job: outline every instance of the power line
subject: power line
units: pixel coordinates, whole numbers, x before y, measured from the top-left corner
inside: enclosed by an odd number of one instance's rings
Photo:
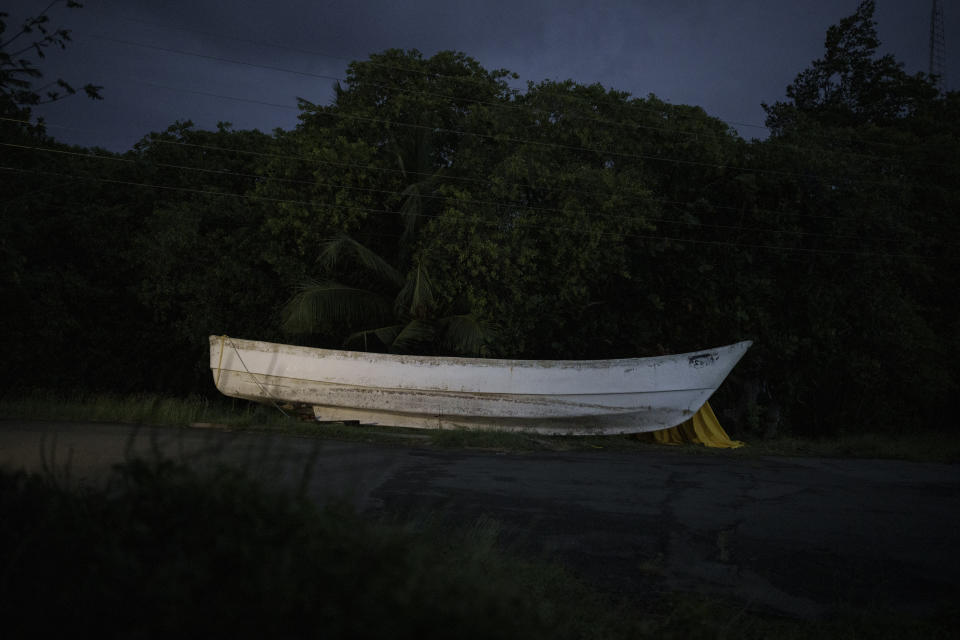
[[[257,174],[247,174],[221,169],[212,169],[159,162],[150,162],[154,165],[175,169],[235,176],[267,181],[275,181],[312,186],[321,185],[349,190],[392,195],[405,195],[402,191],[351,186],[341,183],[312,180],[302,180]],[[404,173],[400,170],[367,165],[338,163],[299,156],[226,148],[213,145],[203,145],[179,141],[156,139],[151,142],[208,150],[296,160],[301,162],[347,166],[377,172]],[[781,229],[762,229],[754,227],[736,227],[647,217],[649,221],[696,226],[736,229],[742,231],[761,231],[830,237],[845,237],[851,239],[862,239],[862,236],[845,236]],[[14,148],[39,151],[86,158],[117,161],[133,164],[138,161],[126,158],[8,143],[0,143],[3,146]],[[470,199],[461,201],[469,204],[490,205],[532,211],[563,212],[558,208],[529,206],[512,201],[491,201]],[[750,213],[765,213],[815,219],[836,220],[837,216],[814,215],[790,211],[749,207]],[[671,205],[682,207],[698,203],[687,201],[633,195],[631,200]],[[611,191],[589,191],[573,189],[559,189],[582,195],[601,197],[611,195]],[[710,209],[729,210],[744,214],[744,208],[706,203]],[[493,185],[492,181],[474,178],[464,179],[485,185]],[[428,199],[447,199],[447,196],[432,196],[428,194],[419,196]],[[431,173],[407,172],[427,177],[434,177]],[[896,238],[873,238],[886,242]],[[523,187],[523,184],[513,183],[506,186]],[[444,179],[457,179],[459,176],[444,176]],[[598,215],[609,217],[617,216],[603,213]],[[0,120],[12,120],[7,117]]]
[[[269,47],[288,51],[337,60],[348,63],[359,62],[363,64],[380,68],[441,78],[468,83],[478,83],[477,79],[472,76],[463,76],[443,74],[367,60],[361,60],[362,56],[345,57],[327,52],[301,48],[275,43],[245,38],[180,26],[118,16],[113,16],[121,20],[133,23],[137,23],[157,28],[179,31],[261,46]],[[730,126],[741,126],[768,130],[768,126],[727,120],[720,118],[714,118]],[[136,46],[150,46],[130,42]],[[677,114],[683,117],[689,117],[684,114]],[[182,52],[188,55],[193,55],[187,52]],[[286,70],[296,73],[296,71]]]
[[[92,35],[91,38],[99,40],[181,55],[278,72],[343,82],[349,82],[348,78],[256,63],[143,43],[101,35]],[[717,140],[727,140],[730,136],[715,134],[708,131],[688,131],[671,127],[654,126],[630,122],[623,122],[575,113],[563,114],[565,118],[589,122],[631,130],[645,130],[681,134],[695,139],[702,138]],[[494,102],[487,100],[468,99],[468,103],[529,113],[538,113],[549,116],[553,112],[530,104],[520,104],[508,102]],[[405,88],[366,80],[368,85],[410,95],[420,95],[447,100],[453,103],[465,101],[465,99],[434,92]],[[883,156],[836,149],[816,149],[820,153],[826,152],[833,155],[875,160],[883,160]],[[638,106],[635,101],[626,105],[630,109],[639,109],[661,114],[672,111],[671,115],[682,115],[674,105],[669,105],[670,109],[656,109],[645,106]],[[775,140],[767,143],[773,146],[800,152],[809,152],[809,149],[793,144]],[[836,137],[821,136],[814,137],[837,141]],[[923,163],[928,166],[945,166],[938,163]],[[271,103],[263,103],[272,106],[281,106]],[[724,121],[705,114],[709,118]]]
[[[294,203],[316,208],[346,208],[376,215],[401,215],[400,211],[384,210],[290,199],[269,197],[250,194],[242,194],[147,183],[33,170],[4,166],[0,166],[0,170],[37,175],[50,175],[69,179],[82,180],[137,187],[247,200],[256,200],[274,203]],[[863,252],[834,249],[820,249],[800,247],[787,247],[776,245],[751,244],[716,240],[706,240],[621,232],[602,231],[596,234],[620,239],[631,238],[713,246],[720,246],[811,254],[854,256],[864,258],[905,258],[917,260],[926,260],[937,259],[932,256],[878,252]],[[523,227],[544,229],[543,225],[515,219],[509,221],[491,220],[473,216],[468,221],[490,226],[501,227],[515,225]],[[585,233],[590,231],[571,227],[560,226],[551,224],[548,229],[578,233]],[[440,219],[443,215],[433,214],[420,214],[426,218]]]
[[[117,19],[132,23],[136,23],[158,28],[178,31],[260,46],[264,46],[318,57],[322,57],[349,63],[357,61],[361,56],[349,57],[344,57],[327,52],[290,46],[282,44],[245,38],[175,25],[159,23],[116,15]],[[473,76],[457,76],[430,72],[369,61],[364,61],[365,64],[385,69],[425,75],[430,75],[442,78],[465,82],[477,82]]]
[[[210,32],[197,30],[184,27],[116,16],[122,20],[164,29],[179,31],[285,50],[352,63],[359,62],[365,65],[463,82],[478,83],[477,79],[471,76],[458,76],[441,74],[405,67],[380,63],[370,60],[359,60],[322,52]],[[348,79],[247,62],[131,41],[118,39],[100,35],[93,35],[92,37],[139,47],[151,48],[183,55],[194,56],[243,65],[346,82]],[[704,132],[690,132],[670,127],[657,127],[622,123],[578,114],[575,118],[618,126],[665,131],[718,139],[724,137]],[[769,130],[766,125],[726,120],[718,117],[707,116],[732,127],[741,126]],[[854,138],[847,141],[880,146],[895,147],[904,146],[895,143],[858,139]],[[382,84],[372,83],[399,91],[410,93],[421,93],[451,99],[451,97],[433,93],[413,90],[407,90]],[[631,107],[662,114],[664,110],[649,106],[632,104]],[[830,153],[847,154],[859,157],[876,157],[870,155],[847,151],[831,150]],[[802,147],[780,141],[772,141],[773,145],[802,150]],[[479,103],[493,106],[510,108],[516,105],[494,103],[479,101]],[[810,137],[833,140],[837,138],[831,136],[814,135]],[[683,117],[693,117],[681,112],[676,112],[672,115]]]
[[[261,69],[341,82],[350,82],[349,78],[268,65],[155,45],[95,34],[88,37],[99,40],[181,55]],[[524,105],[506,102],[496,102],[472,98],[466,99],[435,92],[405,88],[376,82],[366,81],[368,85],[410,95],[420,95],[457,102],[465,101],[474,104],[512,110],[539,113],[549,115],[550,111],[533,105]],[[578,114],[564,115],[569,118],[625,128],[677,133],[692,137],[705,137],[715,139],[722,139],[725,137],[701,131],[685,131],[674,128],[621,122]],[[369,63],[381,67],[415,73],[430,74],[423,71]],[[467,78],[437,74],[441,77],[458,80]],[[478,81],[471,77],[470,81]],[[656,112],[661,114],[663,109]]]
[[[160,162],[150,162],[153,166],[272,182],[281,182],[291,184],[300,184],[313,187],[322,186],[338,188],[347,190],[398,196],[406,195],[403,191],[352,186],[341,183],[299,179],[237,172],[223,169],[211,169]],[[868,237],[861,235],[822,233],[792,229],[780,229],[713,224],[686,220],[673,220],[643,215],[643,220],[648,222],[751,233],[755,232],[853,240],[862,241]],[[98,160],[137,164],[139,160],[57,149],[0,142],[0,146],[24,150],[37,151]],[[506,201],[466,199],[457,201],[465,204],[487,206],[542,213],[564,213],[563,209],[552,207],[537,207]],[[636,220],[635,214],[618,214],[614,212],[591,212],[591,216],[610,219]],[[640,196],[633,196],[639,201],[685,206],[695,203]],[[837,220],[837,216],[814,216],[794,212],[772,211],[777,214],[811,218]],[[421,199],[448,201],[450,197],[441,195],[420,194]],[[870,236],[870,240],[881,242],[900,242],[900,238]],[[762,209],[751,208],[751,212],[771,211]],[[603,192],[593,192],[592,195],[610,195]],[[709,204],[709,208],[719,208]]]
[[[345,163],[301,156],[297,155],[239,149],[157,138],[151,139],[150,144],[161,144],[212,151],[279,159],[287,159],[309,164],[351,168],[382,173],[413,175],[430,178],[435,174],[382,167],[378,167],[367,164]],[[811,214],[779,209],[768,209],[750,206],[748,211],[758,213],[767,213],[777,216],[785,216],[815,219],[835,220],[837,216]],[[681,207],[693,204],[692,202],[634,195],[631,199]],[[610,191],[585,190],[568,187],[556,187],[556,191],[588,196],[605,196],[612,195]],[[494,182],[488,179],[475,178],[464,176],[444,175],[445,180],[459,181],[493,187]],[[711,209],[734,211],[742,215],[746,212],[744,206],[734,206],[709,203]],[[0,117],[0,121],[6,121],[29,124],[27,120]],[[530,185],[514,182],[501,185],[518,188],[524,188]],[[53,124],[43,123],[49,126],[82,131],[87,130]],[[530,208],[515,202],[503,202],[516,207]],[[350,190],[352,187],[341,185]],[[87,154],[75,154],[89,157]],[[937,188],[945,190],[942,186]]]
[[[638,159],[686,164],[722,169],[732,169],[740,171],[778,173],[797,176],[805,174],[769,169],[760,169],[694,161],[678,158],[641,154],[634,154],[575,145],[565,145],[521,138],[512,138],[451,129],[435,128],[422,125],[343,114],[327,111],[323,114],[336,117],[437,131],[503,140],[520,144],[545,145],[551,147]],[[98,39],[171,53],[192,56],[271,70],[336,80],[345,80],[334,76],[305,72],[174,49],[103,36],[92,36]],[[249,99],[181,88],[135,80],[133,81],[168,90],[179,91],[279,108],[293,109],[291,105]],[[587,119],[602,123],[633,128],[645,128],[685,133],[689,133],[660,127],[621,123],[606,120],[575,115],[576,119]],[[471,103],[510,108],[525,108],[517,105],[471,100]],[[429,92],[395,89],[402,92],[414,93],[455,100],[453,97]],[[843,151],[827,150],[828,153],[849,154],[855,157],[878,158],[870,155]],[[718,137],[709,133],[699,132],[691,135],[700,135],[706,137]],[[376,86],[388,86],[382,84],[370,83]],[[530,107],[533,111],[539,111],[537,107]],[[932,163],[928,163],[932,166],[945,166]],[[804,150],[793,146],[789,146],[798,150]]]
[[[635,160],[657,161],[680,165],[695,166],[760,174],[768,174],[829,181],[829,178],[817,174],[796,172],[773,169],[762,169],[650,155],[618,152],[581,146],[547,142],[492,134],[487,134],[376,118],[338,113],[329,110],[316,114],[321,116],[401,127],[438,133],[447,133],[521,145],[525,144],[568,151],[586,152]],[[281,108],[293,109],[297,107],[198,90],[182,88],[129,78],[130,82],[186,93]],[[879,186],[889,186],[888,182],[855,179],[850,181],[861,184]],[[948,190],[940,185],[925,185],[929,188]],[[917,165],[910,161],[909,165]]]
[[[151,161],[152,166],[249,179],[253,180],[300,184],[313,187],[322,186],[338,188],[347,190],[398,196],[406,195],[404,191],[353,186],[341,183],[306,180],[199,167]],[[644,222],[688,226],[709,229],[779,234],[861,241],[868,238],[862,234],[854,235],[822,233],[799,230],[722,225],[684,220],[673,220],[641,214]],[[0,142],[0,146],[22,150],[37,151],[90,159],[109,161],[137,165],[140,161],[134,159],[34,146]],[[491,206],[501,209],[505,207],[512,211],[520,210],[542,213],[564,213],[563,209],[552,207],[537,207],[512,202],[469,199],[459,199],[459,203],[472,205]],[[611,212],[590,212],[590,216],[608,219],[636,220],[636,215]],[[686,205],[691,203],[636,196],[638,200],[680,205]],[[422,199],[449,201],[449,197],[441,195],[419,194]],[[881,242],[900,242],[900,238],[871,236],[870,240]],[[794,216],[836,219],[836,216],[807,216],[798,213],[776,212]],[[353,208],[348,205],[328,205],[334,207]]]

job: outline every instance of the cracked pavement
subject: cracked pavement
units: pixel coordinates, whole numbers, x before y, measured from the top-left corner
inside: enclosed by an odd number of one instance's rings
[[[757,609],[815,619],[840,607],[879,607],[921,614],[960,595],[960,465],[879,460],[707,456],[678,451],[540,453],[528,454],[442,450],[191,429],[133,427],[128,425],[0,421],[0,466],[40,472],[47,463],[75,483],[95,484],[129,452],[143,454],[153,451],[194,464],[240,464],[270,482],[303,485],[315,500],[346,499],[364,513],[394,517],[424,517],[468,525],[483,517],[499,523],[504,544],[525,553],[560,561],[600,588],[638,598],[678,589],[733,597]]]

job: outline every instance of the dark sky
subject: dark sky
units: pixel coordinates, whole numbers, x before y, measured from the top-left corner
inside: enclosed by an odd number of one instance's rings
[[[856,10],[857,0],[808,0],[793,2],[770,0],[466,0],[273,0],[85,0],[83,9],[69,10],[60,5],[51,11],[52,24],[71,28],[75,42],[65,51],[51,52],[41,65],[48,81],[60,76],[76,85],[91,82],[104,86],[102,102],[76,97],[38,109],[55,138],[77,144],[124,151],[146,133],[163,129],[178,119],[190,119],[203,128],[212,128],[219,121],[231,121],[236,128],[289,129],[296,125],[296,95],[322,104],[330,99],[332,80],[318,76],[343,77],[348,62],[391,47],[416,48],[428,55],[447,48],[465,52],[489,69],[506,68],[519,74],[521,87],[528,81],[573,79],[586,85],[595,82],[640,96],[652,93],[672,103],[697,105],[732,124],[746,138],[766,136],[760,103],[777,101],[795,75],[823,53],[825,29]],[[927,0],[877,0],[876,19],[884,53],[893,53],[909,72],[927,70],[931,2]],[[956,90],[957,64],[951,65],[950,51],[960,49],[960,4],[944,2],[948,87]],[[50,0],[7,1],[8,37],[26,17],[42,10]],[[273,70],[176,53],[169,49],[277,68]]]

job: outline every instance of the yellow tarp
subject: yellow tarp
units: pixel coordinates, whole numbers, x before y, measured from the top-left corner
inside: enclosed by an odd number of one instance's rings
[[[674,427],[650,433],[656,442],[661,444],[676,445],[687,443],[699,443],[708,447],[723,448],[735,448],[744,446],[744,442],[731,440],[720,424],[709,403],[705,403],[697,413],[690,419]]]

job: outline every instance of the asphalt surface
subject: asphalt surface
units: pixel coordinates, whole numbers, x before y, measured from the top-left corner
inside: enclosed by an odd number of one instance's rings
[[[348,500],[364,513],[392,517],[431,517],[469,524],[483,517],[499,522],[505,545],[559,561],[602,588],[641,597],[669,590],[686,590],[731,596],[759,609],[808,618],[831,613],[839,607],[880,607],[921,615],[960,596],[960,465],[874,460],[764,457],[756,458],[693,455],[679,451],[542,453],[526,454],[438,450],[191,429],[139,428],[126,425],[0,421],[0,467],[33,471],[52,470],[72,482],[96,486],[113,465],[131,455],[162,455],[198,465],[225,463],[242,466],[270,482],[304,487],[317,501]]]

